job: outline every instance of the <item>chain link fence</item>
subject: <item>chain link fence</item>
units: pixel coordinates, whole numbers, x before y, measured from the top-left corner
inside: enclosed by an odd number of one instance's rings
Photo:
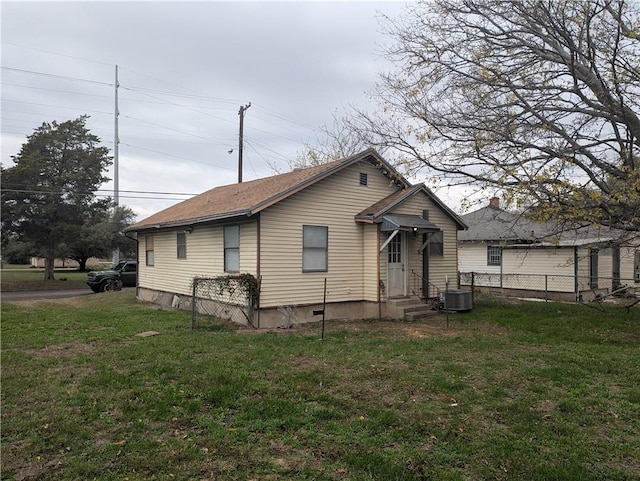
[[[220,276],[211,278],[199,277],[193,279],[192,292],[192,304],[191,329],[209,324],[212,320],[219,319],[230,320],[237,323],[254,327],[253,316],[259,305],[260,280],[251,274],[242,274],[238,275]]]
[[[541,298],[539,299],[585,302],[614,293],[620,296],[628,296],[633,297],[640,296],[640,284],[631,279],[614,279],[610,277],[600,277],[593,279],[588,276],[580,276],[541,274],[510,274],[467,272],[460,272],[459,276],[460,286],[469,286],[474,290],[485,291],[491,293],[498,293],[503,296]]]

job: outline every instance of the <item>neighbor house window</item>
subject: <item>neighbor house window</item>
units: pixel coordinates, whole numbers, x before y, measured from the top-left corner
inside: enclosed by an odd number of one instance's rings
[[[360,173],[360,185],[367,186],[368,184],[368,177],[367,173]]]
[[[326,272],[328,269],[328,227],[324,226],[303,225],[303,272]]]
[[[146,253],[146,265],[149,266],[153,266],[154,264],[154,239],[152,235],[147,235],[145,239],[145,245],[146,245],[145,249]]]
[[[239,225],[224,226],[224,268],[225,272],[239,272],[240,269],[239,264],[240,236]]]
[[[187,259],[187,249],[186,232],[177,232],[177,259]]]
[[[502,248],[498,246],[487,246],[487,265],[498,266],[502,265]]]
[[[444,254],[443,236],[443,232],[439,231],[434,233],[429,236],[429,256],[437,256],[442,257]]]

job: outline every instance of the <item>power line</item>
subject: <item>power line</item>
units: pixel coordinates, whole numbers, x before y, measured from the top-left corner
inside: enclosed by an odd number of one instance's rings
[[[162,90],[145,88],[137,87],[132,87],[130,86],[126,89],[133,91],[142,93],[149,92],[159,94],[163,94],[177,97],[181,97],[194,99],[201,100],[207,100],[213,102],[226,103],[232,105],[243,101],[235,99],[226,99],[218,97],[213,97],[197,94],[187,94],[178,92],[174,92]]]
[[[172,105],[187,109],[188,110],[204,115],[223,121],[233,123],[231,120],[220,117],[214,116],[210,114],[180,104],[162,99],[142,92],[139,93],[143,93],[142,94],[170,105]],[[121,87],[125,90],[132,90],[126,87]]]
[[[2,66],[1,69],[7,70],[38,75],[44,76],[66,80],[82,82],[102,85],[109,86],[114,86],[114,83],[103,82],[94,80],[78,78],[79,77],[71,77],[35,71]]]
[[[158,124],[133,117],[123,115],[122,117],[132,120],[138,121],[147,124],[157,127],[163,128],[172,131],[187,135],[215,144],[219,144],[219,142],[214,141],[208,138],[196,135],[191,133],[168,127]]]
[[[131,191],[119,191],[128,194],[146,194],[144,195],[123,195],[124,198],[139,199],[172,200],[186,200],[182,197],[191,197],[198,194],[184,193],[158,192]],[[1,192],[7,192],[29,194],[52,195],[61,195],[66,192],[54,190],[28,189],[27,188],[19,189],[3,188]],[[75,192],[75,194],[87,195],[91,194],[97,197],[108,198],[112,196],[109,193],[105,194],[100,192],[111,192],[111,189],[98,189],[95,193],[81,192]],[[175,197],[158,197],[158,195],[169,196],[184,196],[179,198]]]
[[[75,92],[66,90],[54,89],[42,87],[38,87],[19,84],[5,82],[1,82],[1,85],[6,86],[10,86],[28,89],[48,91],[53,92],[66,93],[76,95],[81,95],[102,98],[111,99],[112,96],[92,94],[81,92]]]
[[[65,109],[78,110],[82,110],[88,112],[100,113],[102,114],[113,115],[113,112],[108,112],[88,109],[75,107],[71,107],[56,105],[45,104],[41,103],[21,101],[15,100],[5,99],[4,102],[10,102],[30,105],[34,105],[48,107]]]
[[[122,145],[132,148],[135,148],[163,155],[172,157],[183,160],[199,163],[206,165],[210,167],[215,167],[228,170],[235,170],[228,167],[222,166],[215,164],[211,164],[206,162],[188,158],[183,157],[147,148],[129,144],[123,143]]]
[[[49,54],[70,58],[103,65],[113,66],[113,64],[108,63],[84,58],[56,52],[46,50],[38,48],[15,44],[15,43],[3,41],[2,44],[9,45],[20,48],[27,49],[44,53]]]

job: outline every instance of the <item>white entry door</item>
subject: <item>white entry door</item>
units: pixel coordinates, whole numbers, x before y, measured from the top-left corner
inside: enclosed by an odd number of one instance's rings
[[[388,297],[397,297],[406,295],[405,282],[406,277],[405,266],[405,236],[403,232],[399,232],[387,245],[387,257]]]

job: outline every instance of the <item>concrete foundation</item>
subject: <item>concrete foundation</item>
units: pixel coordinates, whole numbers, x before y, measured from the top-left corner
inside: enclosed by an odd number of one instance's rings
[[[318,321],[322,320],[322,314],[317,311],[322,311],[322,304],[313,304],[311,305],[299,305],[266,307],[254,312],[252,318],[252,325],[259,328],[287,327],[296,324]],[[388,314],[386,302],[356,301],[327,303],[325,307],[325,319],[364,319],[393,317]],[[187,310],[192,310],[192,300],[191,296],[143,288],[138,288],[137,296],[139,300],[156,304],[165,307],[170,307]],[[238,315],[232,316],[231,320],[240,324],[247,325],[246,319]]]

